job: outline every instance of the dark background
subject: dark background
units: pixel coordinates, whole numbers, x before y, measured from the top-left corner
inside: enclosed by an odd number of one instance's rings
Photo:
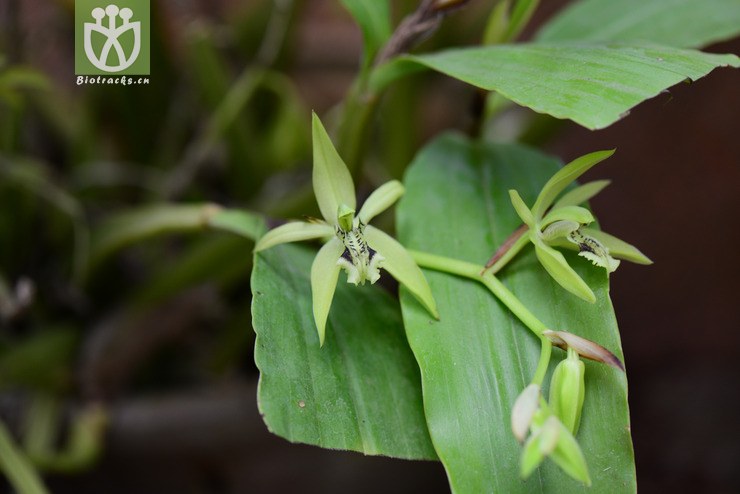
[[[737,281],[740,277],[740,74],[723,68],[698,81],[681,84],[634,109],[626,119],[595,133],[566,122],[542,140],[545,150],[567,161],[594,150],[616,147],[618,152],[586,178],[612,178],[613,183],[591,203],[605,229],[640,247],[656,264],[646,267],[624,263],[612,277],[612,297],[620,325],[630,386],[630,402],[639,489],[643,492],[737,492],[740,488],[740,440],[738,388],[740,341]],[[111,426],[102,460],[87,472],[46,477],[53,492],[419,492],[446,492],[448,488],[441,465],[370,457],[291,444],[266,432],[255,404],[256,370],[251,362],[252,336],[230,333],[217,341],[235,342],[227,366],[203,371],[200,350],[222,326],[248,327],[248,265],[243,276],[225,287],[204,282],[183,290],[140,316],[137,323],[150,338],[91,358],[82,344],[72,359],[72,375],[64,398],[71,406],[92,397],[105,400],[111,411]],[[208,99],[187,47],[192,31],[203,26],[233,75],[253,60],[270,1],[153,1],[156,35],[149,88],[95,88],[74,86],[72,1],[0,0],[0,45],[10,62],[34,66],[50,77],[56,94],[69,97],[71,111],[93,108],[100,127],[87,151],[75,154],[34,106],[23,119],[14,153],[40,158],[51,164],[55,180],[64,186],[84,163],[105,160],[134,164],[137,174],[151,166],[157,145],[156,130],[177,97],[186,123],[177,140],[183,149],[208,113]],[[361,46],[360,33],[336,1],[300,2],[275,68],[288,74],[302,100],[306,125],[310,108],[323,115],[344,97],[357,68]],[[11,281],[27,274],[38,284],[38,308],[27,318],[2,328],[7,341],[40,331],[38,324],[58,320],[75,325],[84,342],[93,339],[125,309],[119,301],[146,283],[148,264],[131,253],[118,256],[105,273],[120,276],[114,284],[93,283],[96,293],[81,295],[87,303],[77,304],[63,296],[65,261],[54,261],[56,244],[45,235],[2,269]],[[447,128],[469,129],[476,98],[473,88],[436,75],[419,81],[420,109],[412,119],[413,150]],[[206,163],[200,185],[189,189],[177,199],[204,199],[259,208],[258,196],[270,193],[267,187],[233,191],[223,164],[233,158],[229,147]],[[454,16],[420,49],[476,43],[488,3],[480,0]],[[10,387],[0,398],[1,412],[12,425],[19,422],[27,395]],[[127,135],[126,104],[147,116],[137,134]],[[144,203],[147,198],[129,191],[110,198],[115,207]],[[566,2],[543,2],[533,24],[539,24]],[[113,206],[98,197],[86,211],[93,221]],[[716,53],[740,53],[737,39],[705,48]],[[297,145],[297,177],[308,169],[308,150]],[[252,108],[257,122],[268,111],[259,102]],[[121,360],[102,370],[95,358]],[[167,252],[180,252],[178,242],[166,244]]]

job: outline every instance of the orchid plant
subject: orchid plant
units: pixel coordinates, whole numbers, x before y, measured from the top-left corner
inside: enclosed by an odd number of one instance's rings
[[[526,479],[547,456],[574,478],[586,484],[591,482],[585,458],[575,438],[585,397],[585,367],[580,357],[602,362],[623,372],[624,366],[613,353],[596,343],[566,331],[553,331],[540,322],[494,275],[531,241],[541,265],[563,288],[589,302],[596,301],[592,290],[553,246],[573,248],[595,265],[612,272],[620,263],[615,257],[645,264],[652,262],[635,247],[597,230],[586,227],[596,220],[589,210],[581,206],[608,185],[608,181],[590,182],[563,193],[573,182],[590,168],[612,155],[614,151],[599,151],[578,158],[555,173],[545,184],[532,208],[528,208],[515,189],[509,192],[513,207],[524,224],[504,244],[484,267],[434,254],[409,250],[389,235],[369,224],[372,219],[395,203],[404,193],[403,185],[395,180],[385,183],[371,193],[358,212],[353,180],[347,167],[335,148],[318,116],[312,115],[313,147],[313,189],[323,219],[310,218],[305,221],[292,221],[268,231],[256,244],[255,253],[283,243],[319,239],[324,243],[313,260],[310,276],[314,319],[321,347],[325,339],[327,321],[340,271],[344,269],[349,284],[361,285],[368,281],[373,285],[380,277],[380,270],[385,269],[404,286],[435,319],[440,318],[432,292],[419,266],[472,279],[483,284],[541,339],[542,354],[531,384],[525,388],[512,409],[512,432],[523,445],[520,462],[521,476]],[[541,388],[551,356],[552,345],[567,351],[567,357],[558,364],[551,378],[549,404],[542,395]]]

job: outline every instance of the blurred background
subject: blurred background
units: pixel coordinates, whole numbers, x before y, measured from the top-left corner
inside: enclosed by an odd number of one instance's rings
[[[445,474],[440,464],[369,457],[292,444],[268,433],[257,412],[250,315],[251,242],[228,234],[201,230],[191,211],[152,208],[152,204],[218,204],[260,211],[272,217],[294,217],[314,207],[310,187],[310,109],[331,122],[359,67],[362,35],[337,0],[152,0],[151,77],[148,86],[76,86],[74,74],[74,5],[72,0],[0,0],[0,417],[18,440],[30,448],[52,492],[96,493],[347,492],[448,492]],[[523,110],[510,110],[487,134],[494,139],[520,138],[568,161],[590,151],[615,147],[618,153],[586,178],[611,178],[614,183],[591,203],[605,229],[636,245],[656,262],[648,267],[626,264],[612,277],[612,295],[621,330],[630,386],[630,401],[639,488],[643,492],[738,492],[740,488],[740,402],[738,392],[740,341],[737,281],[740,277],[740,73],[721,68],[700,81],[680,85],[634,109],[628,118],[596,133]],[[473,87],[430,73],[412,76],[395,85],[381,101],[363,171],[365,189],[390,177],[400,177],[418,148],[446,129],[472,132],[482,97]],[[492,2],[477,0],[446,18],[440,30],[418,47],[419,51],[478,43]],[[567,2],[543,1],[524,39]],[[740,40],[709,46],[706,51],[740,54]],[[397,22],[417,5],[413,0],[394,1]]]

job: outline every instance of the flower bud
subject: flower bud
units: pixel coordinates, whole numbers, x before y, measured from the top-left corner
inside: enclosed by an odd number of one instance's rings
[[[585,370],[584,364],[575,352],[570,350],[567,358],[558,364],[553,374],[550,386],[549,404],[553,412],[574,436],[578,430],[585,394],[585,384],[584,380]]]
[[[540,386],[536,384],[530,384],[524,389],[515,402],[512,411],[511,420],[512,430],[516,439],[520,442],[524,441],[530,428],[533,417],[539,407],[540,391]]]

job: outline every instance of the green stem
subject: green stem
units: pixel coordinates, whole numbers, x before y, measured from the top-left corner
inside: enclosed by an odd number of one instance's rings
[[[0,421],[0,468],[4,473],[13,487],[19,494],[44,494],[48,493],[40,477],[23,454],[16,445],[4,424]]]
[[[505,305],[536,335],[542,338],[542,332],[548,328],[523,305],[521,301],[504,285],[496,277],[491,275],[486,275],[488,276],[480,277],[480,281]]]
[[[532,380],[532,384],[536,384],[541,386],[548,368],[550,360],[552,348],[552,343],[545,337],[541,337],[541,352],[536,371]]]
[[[359,170],[366,146],[369,132],[368,128],[376,109],[379,98],[377,94],[367,90],[367,83],[362,73],[351,89],[343,106],[341,119],[337,136],[337,149],[350,170],[354,174]]]
[[[480,266],[468,262],[420,251],[408,250],[408,251],[419,266],[475,280],[480,282]]]
[[[522,303],[500,280],[491,274],[481,275],[482,267],[473,263],[468,262],[420,251],[409,250],[408,251],[419,266],[459,276],[481,282],[517,317],[541,340],[541,352],[538,365],[531,383],[541,385],[548,369],[552,348],[552,342],[542,334],[548,328],[533,314]]]
[[[482,266],[464,261],[419,251],[408,250],[419,266],[456,275],[481,282],[515,315],[538,337],[542,337],[542,332],[547,329],[544,323],[537,319],[510,290],[493,275],[481,276]]]

